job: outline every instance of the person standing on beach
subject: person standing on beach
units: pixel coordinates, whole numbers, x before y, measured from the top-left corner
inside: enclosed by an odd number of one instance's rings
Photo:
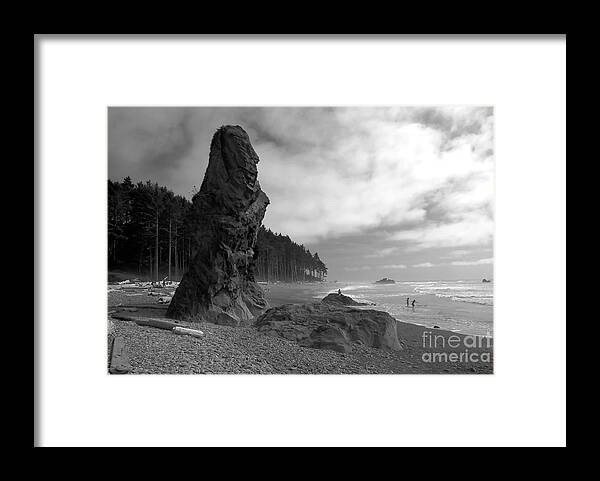
[[[407,297],[406,302],[406,306],[409,307],[409,297]]]
[[[413,299],[412,303],[412,307],[414,310],[414,304],[415,306],[416,299]]]

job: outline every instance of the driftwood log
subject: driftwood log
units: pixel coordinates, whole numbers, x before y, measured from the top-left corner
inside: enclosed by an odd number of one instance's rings
[[[183,335],[189,335],[195,337],[201,337],[205,334],[202,331],[188,328],[180,327],[175,327],[173,328],[173,332],[174,334]]]
[[[131,370],[131,366],[125,348],[124,343],[121,337],[115,337],[113,341],[111,361],[110,363],[109,372],[112,374],[128,374]]]
[[[112,317],[116,319],[133,322],[141,326],[148,326],[167,330],[171,330],[175,327],[181,326],[179,325],[181,324],[176,321],[164,319],[151,318],[145,317],[140,317],[130,316],[118,314],[113,314]]]
[[[138,310],[143,309],[149,309],[166,310],[168,306],[167,304],[134,304],[136,305],[126,306],[116,306],[117,309],[121,311],[125,311],[136,312],[132,309]]]

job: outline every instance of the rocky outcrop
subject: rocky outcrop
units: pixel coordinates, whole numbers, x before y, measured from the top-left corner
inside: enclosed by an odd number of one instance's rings
[[[324,297],[321,302],[329,304],[348,306],[362,306],[373,305],[368,303],[363,303],[356,301],[350,297],[343,294],[335,293],[331,293]]]
[[[269,335],[280,337],[296,342],[301,346],[320,349],[327,349],[348,353],[352,351],[352,345],[356,343],[372,347],[390,350],[400,350],[401,346],[397,336],[395,319],[384,311],[355,309],[338,305],[323,303],[313,303],[311,304],[288,304],[269,309],[255,321],[255,326],[259,332]]]
[[[258,181],[257,165],[259,158],[252,146],[246,132],[239,126],[223,126],[215,133],[211,143],[208,167],[200,189],[193,199],[194,224],[198,226],[195,237],[196,253],[169,305],[166,317],[190,320],[203,320],[219,324],[235,325],[248,324],[268,307],[262,291],[255,281],[253,271],[256,254],[255,250],[257,234],[269,202]]]

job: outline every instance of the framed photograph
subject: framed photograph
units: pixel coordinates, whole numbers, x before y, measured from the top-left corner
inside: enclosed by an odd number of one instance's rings
[[[566,289],[566,36],[452,36],[428,37],[210,36],[146,37],[40,35],[35,37],[36,230],[35,415],[34,446],[562,446],[566,444],[565,304],[555,302]],[[473,431],[459,427],[465,419],[485,419],[485,429]],[[166,410],[186,423],[173,423],[153,415]]]

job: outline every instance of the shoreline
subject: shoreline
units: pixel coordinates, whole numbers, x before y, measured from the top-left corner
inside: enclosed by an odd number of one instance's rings
[[[111,339],[117,336],[122,339],[132,366],[131,374],[493,374],[493,338],[490,346],[472,347],[467,341],[478,336],[431,328],[397,320],[396,330],[402,347],[401,351],[391,351],[355,345],[351,353],[341,353],[329,350],[301,347],[292,341],[259,333],[254,327],[227,327],[204,322],[182,324],[204,332],[204,337],[179,336],[167,331],[112,318],[111,314],[116,312],[164,319],[167,307],[156,303],[158,297],[148,296],[144,288],[140,293],[130,293],[115,289],[108,293],[108,321],[109,325],[108,354],[110,360]],[[275,300],[298,300],[290,303],[307,303],[304,292],[294,292],[292,297],[267,296],[271,307],[282,304]]]
[[[269,303],[270,307],[275,307],[286,304],[302,304],[306,303],[319,302],[326,294],[320,293],[317,295],[318,291],[314,289],[314,283],[305,283],[301,284],[291,283],[271,283],[266,290],[262,284],[265,297]],[[456,304],[456,309],[460,311],[467,309],[472,309],[479,310],[488,308],[493,309],[493,306],[486,306],[476,303],[471,303],[459,301],[451,301],[446,298],[441,298],[431,294],[414,293],[418,297],[422,300],[432,300],[436,303],[452,302]],[[382,310],[389,313],[397,322],[418,326],[427,329],[434,329],[432,325],[437,325],[437,322],[425,316],[430,322],[426,323],[404,317],[399,317],[397,313],[382,308],[376,302],[374,306],[357,307],[360,308]],[[452,330],[440,326],[438,331],[444,331],[452,334],[483,337],[493,339],[493,324],[491,324],[491,334],[475,333],[471,333],[458,330]],[[372,301],[367,298],[357,298],[353,296],[353,289],[345,292],[343,288],[341,292],[360,301]],[[328,285],[332,289],[328,292],[335,292],[337,289],[329,283],[323,283],[324,290]],[[422,302],[417,308],[417,313],[423,306]],[[408,312],[409,316],[416,311],[410,310]],[[404,309],[404,306],[398,306],[397,309]],[[337,283],[340,285],[345,283]]]

